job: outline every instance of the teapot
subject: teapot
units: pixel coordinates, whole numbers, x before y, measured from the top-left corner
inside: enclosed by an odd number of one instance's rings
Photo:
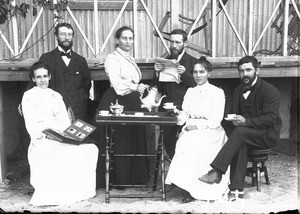
[[[156,103],[156,98],[158,94],[158,90],[155,86],[148,89],[147,88],[148,94],[145,98],[142,98],[143,94],[140,97],[141,103],[141,108],[147,108],[151,113],[152,108],[157,107],[160,105],[162,99],[167,96],[163,95]]]
[[[119,115],[123,112],[124,106],[119,104],[117,99],[115,104],[111,103],[110,107],[110,111],[117,116],[121,116]]]

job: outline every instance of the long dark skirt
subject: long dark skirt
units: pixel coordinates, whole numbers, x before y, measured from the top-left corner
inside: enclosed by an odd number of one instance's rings
[[[146,184],[149,179],[149,165],[147,157],[114,157],[112,164],[113,169],[111,172],[111,180],[113,184]],[[113,149],[115,154],[147,154],[147,147],[146,130],[145,126],[129,125],[119,125],[114,127],[115,133]],[[98,110],[109,110],[111,103],[116,103],[117,98],[120,105],[124,105],[124,111],[145,111],[140,108],[141,103],[139,97],[139,93],[133,91],[130,95],[120,96],[116,94],[113,88],[109,88],[102,97],[98,106]],[[97,187],[104,187],[105,177],[105,160],[103,156],[100,156],[98,160],[97,175]],[[97,136],[98,146],[101,154],[105,153],[105,125],[98,125]]]

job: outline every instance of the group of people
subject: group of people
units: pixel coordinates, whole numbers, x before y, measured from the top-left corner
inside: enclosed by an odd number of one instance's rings
[[[221,124],[224,117],[225,97],[223,90],[209,83],[209,78],[212,72],[212,64],[204,57],[197,59],[186,52],[187,33],[179,28],[170,32],[170,54],[167,58],[178,62],[177,71],[180,77],[180,82],[161,82],[159,78],[164,69],[164,64],[155,63],[152,85],[156,86],[161,94],[166,96],[161,103],[173,102],[176,106],[177,125],[166,126],[164,130],[164,147],[171,161],[170,167],[166,178],[166,192],[171,191],[175,185],[189,193],[182,199],[184,203],[196,200],[214,200],[224,194],[228,187],[232,191],[243,191],[247,164],[247,150],[249,146],[272,148],[278,142],[281,124],[279,112],[280,94],[276,88],[259,77],[259,63],[254,56],[244,56],[237,65],[241,83],[234,91],[231,113],[237,114],[232,123],[232,132],[227,135]],[[76,119],[87,120],[87,101],[91,84],[89,71],[86,60],[72,50],[74,31],[69,23],[59,23],[54,30],[59,46],[52,51],[41,56],[40,60],[31,67],[30,72],[31,82],[23,96],[22,107],[26,128],[31,138],[28,154],[31,175],[30,181],[35,190],[30,203],[34,205],[57,205],[76,202],[95,196],[97,187],[101,186],[98,176],[104,179],[104,171],[96,170],[99,165],[98,154],[105,143],[105,127],[98,126],[100,135],[95,140],[99,142],[95,144],[68,145],[48,138],[42,132],[46,127],[62,131]],[[98,105],[98,110],[109,110],[110,105],[117,100],[128,111],[145,111],[141,106],[140,96],[149,89],[150,85],[142,83],[142,74],[130,52],[133,46],[134,32],[130,27],[124,26],[115,32],[116,48],[114,52],[108,55],[105,61],[105,70],[110,82],[110,87],[104,93]],[[149,180],[149,165],[147,157],[135,156],[137,157],[115,157],[113,162],[112,181],[114,185],[120,188],[124,185],[147,184]],[[115,135],[114,152],[126,154],[132,153],[147,154],[146,127],[132,126],[115,126]],[[158,111],[165,111],[160,106]]]

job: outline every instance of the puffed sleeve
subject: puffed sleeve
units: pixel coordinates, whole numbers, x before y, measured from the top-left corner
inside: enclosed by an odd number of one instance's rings
[[[42,130],[44,130],[45,125],[39,123],[39,119],[37,113],[36,115],[37,110],[37,106],[34,105],[34,100],[28,91],[26,91],[23,96],[22,101],[22,109],[26,128],[32,140],[33,139],[38,139],[42,137]]]
[[[65,130],[71,123],[67,110],[65,104],[61,95],[57,93],[54,93],[56,105],[58,106],[58,111],[56,117],[55,115],[55,119],[50,121],[48,125],[48,128],[61,131],[61,132]]]
[[[115,55],[111,54],[109,54],[106,59],[105,62],[105,69],[106,73],[109,78],[111,84],[117,94],[122,96],[130,93],[137,90],[138,84],[133,82],[131,78],[130,77],[130,70],[126,71],[126,73],[122,73],[122,69],[124,69],[121,64],[122,63]]]
[[[225,103],[225,95],[223,90],[219,88],[215,90],[212,96],[212,103],[210,107],[210,110],[207,116],[207,123],[206,125],[210,128],[216,128],[220,125],[224,115]]]

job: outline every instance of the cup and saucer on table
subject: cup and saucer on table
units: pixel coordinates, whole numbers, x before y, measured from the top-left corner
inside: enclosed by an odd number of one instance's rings
[[[99,115],[104,116],[108,116],[109,115],[109,111],[107,110],[100,110],[99,113]]]
[[[164,102],[163,108],[167,110],[174,110],[176,108],[176,104],[175,106],[173,102],[166,102],[165,104]]]
[[[165,104],[164,102],[163,108],[167,110],[167,112],[171,113],[174,117],[174,115],[173,114],[178,112],[178,110],[176,106],[173,102],[166,102]]]

